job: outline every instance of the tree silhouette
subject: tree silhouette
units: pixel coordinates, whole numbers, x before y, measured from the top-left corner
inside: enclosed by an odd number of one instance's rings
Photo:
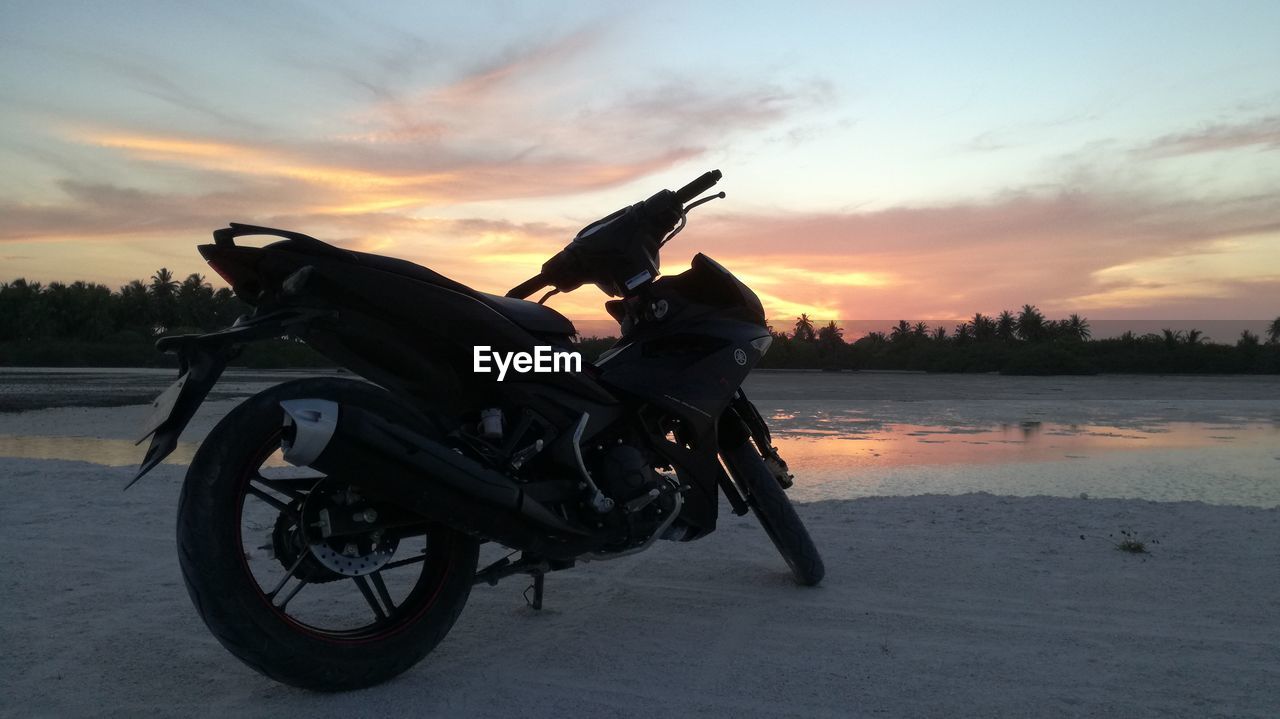
[[[45,315],[51,326],[52,333],[57,336],[76,336],[91,340],[100,340],[112,332],[111,291],[105,286],[78,281],[68,285],[58,282],[51,283],[42,294]]]
[[[13,339],[29,339],[40,336],[45,332],[48,320],[42,295],[44,287],[38,282],[29,282],[21,277],[0,287],[0,338]]]
[[[1034,342],[1044,339],[1046,332],[1044,315],[1033,305],[1025,304],[1017,317],[1016,324],[1017,335],[1023,340]]]
[[[163,332],[177,324],[178,318],[176,295],[179,284],[173,277],[171,271],[163,267],[155,272],[151,278],[150,291],[153,301],[154,317],[159,326],[159,330]]]
[[[174,278],[172,272],[163,266],[152,275],[150,289],[153,296],[160,297],[171,295],[178,289],[179,284]]]
[[[176,294],[177,316],[179,325],[186,327],[200,327],[211,323],[216,315],[213,299],[214,294],[211,286],[205,282],[203,276],[193,273],[186,278],[178,288]]]
[[[816,339],[820,344],[831,345],[843,344],[843,338],[844,330],[836,325],[835,321],[830,321],[828,324],[817,330]]]
[[[794,327],[793,338],[798,341],[807,342],[813,342],[816,338],[815,330],[812,320],[808,317],[806,313],[802,313],[797,319]]]
[[[996,321],[995,336],[1002,341],[1012,341],[1015,336],[1017,328],[1017,321],[1014,315],[1008,310],[1003,310]]]
[[[840,369],[844,361],[844,356],[847,346],[843,339],[843,329],[837,326],[834,320],[817,330],[816,336],[819,361],[823,369]]]
[[[215,291],[213,295],[214,314],[215,320],[214,324],[218,326],[229,326],[249,308],[236,297],[231,289],[223,287]]]
[[[774,348],[763,361],[762,367],[845,369],[904,369],[933,371],[1041,373],[1088,370],[1127,372],[1280,372],[1280,317],[1267,328],[1265,346],[1257,334],[1245,330],[1234,344],[1215,344],[1198,329],[1136,336],[1130,331],[1115,339],[1093,340],[1087,319],[1075,314],[1051,321],[1032,305],[1025,305],[1018,317],[1006,310],[994,318],[978,313],[951,328],[899,320],[889,335],[873,331],[851,343],[834,320],[819,326],[805,314],[797,318],[793,335],[773,331]],[[179,283],[167,268],[158,269],[148,280],[132,280],[113,292],[101,285],[84,282],[39,284],[21,278],[0,284],[0,364],[35,365],[162,364],[152,346],[156,334],[212,331],[229,325],[250,309],[227,288],[213,290],[201,274],[191,274]],[[300,366],[308,360],[286,352],[266,366]]]
[[[996,336],[997,325],[994,320],[979,312],[974,314],[970,324],[972,328],[973,338],[978,341],[987,341]]]
[[[178,329],[189,332],[210,331],[229,325],[249,308],[226,287],[214,292],[199,273],[191,275],[180,284],[167,269],[161,268],[146,282],[134,279],[113,292],[107,286],[79,281],[70,283],[54,282],[46,286],[20,279],[0,284],[0,341],[47,339],[72,339],[93,342],[150,342],[155,335]]]
[[[1077,314],[1072,313],[1068,318],[1067,322],[1068,336],[1081,341],[1088,341],[1091,337],[1091,329],[1087,319],[1081,317]]]
[[[144,336],[151,336],[155,330],[155,323],[153,305],[147,286],[140,280],[135,279],[120,288],[114,304],[113,314],[116,326],[124,331],[136,332]]]

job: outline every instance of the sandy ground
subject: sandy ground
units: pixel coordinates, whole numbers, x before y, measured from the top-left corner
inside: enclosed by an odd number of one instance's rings
[[[795,588],[761,530],[748,518],[725,517],[720,531],[700,543],[660,546],[645,555],[575,569],[548,577],[547,609],[537,614],[523,605],[521,580],[476,589],[457,627],[426,662],[385,686],[346,695],[320,696],[286,688],[259,676],[232,658],[207,633],[186,597],[173,550],[173,512],[182,469],[169,466],[128,494],[118,490],[128,470],[31,460],[4,463],[2,633],[0,712],[8,716],[339,716],[738,716],[1277,716],[1280,697],[1280,511],[1185,503],[984,496],[881,498],[807,504],[800,508],[827,560],[828,578],[817,590]],[[1122,554],[1107,539],[1125,528],[1153,542],[1148,556]]]
[[[695,544],[660,544],[640,556],[583,566],[548,577],[545,611],[525,608],[520,577],[476,590],[458,624],[433,655],[399,679],[371,690],[335,696],[310,694],[275,684],[240,664],[209,635],[186,597],[174,550],[174,514],[184,466],[164,465],[131,491],[119,491],[131,469],[57,460],[0,458],[0,648],[0,716],[447,716],[451,717],[668,716],[1037,716],[1279,716],[1280,698],[1280,509],[1170,502],[991,495],[881,497],[806,503],[799,507],[827,561],[828,577],[819,589],[797,589],[754,519],[724,514],[719,532]],[[145,411],[142,407],[48,410],[0,415],[0,432],[127,439]],[[1252,390],[1230,386],[1227,398],[1167,405],[1173,412],[1263,418],[1276,403],[1248,404]],[[797,407],[789,380],[758,390],[762,404]],[[1136,533],[1152,551],[1145,556],[1120,553],[1111,542],[1123,529]],[[211,403],[187,439],[199,437],[233,402]],[[1014,403],[980,411],[1018,414]]]

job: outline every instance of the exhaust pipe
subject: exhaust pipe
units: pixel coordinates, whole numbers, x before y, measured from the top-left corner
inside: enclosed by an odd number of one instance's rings
[[[336,402],[320,399],[297,399],[279,402],[285,414],[284,425],[286,429],[293,428],[293,433],[286,432],[282,441],[283,458],[292,465],[301,467],[310,466],[321,454],[331,439],[336,429],[340,409]]]
[[[284,444],[284,459],[297,466],[309,466],[327,474],[373,480],[368,486],[434,521],[520,549],[552,558],[572,558],[594,546],[588,531],[575,526],[532,498],[513,480],[413,430],[359,407],[341,406],[329,400],[303,399],[282,401],[286,427],[293,427],[293,437]]]

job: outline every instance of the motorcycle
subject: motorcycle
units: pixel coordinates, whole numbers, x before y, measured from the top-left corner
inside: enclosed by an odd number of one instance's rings
[[[772,341],[759,298],[725,268],[700,253],[680,275],[659,276],[659,250],[685,227],[690,210],[725,193],[696,199],[722,177],[712,170],[678,191],[665,190],[588,225],[535,276],[502,296],[485,294],[405,260],[346,250],[297,232],[232,223],[198,251],[253,311],[219,332],[161,338],[156,347],[178,356],[180,378],[158,398],[143,431],[152,441],[131,486],[174,450],[179,436],[237,351],[249,342],[285,337],[304,342],[356,376],[307,378],[276,385],[244,401],[221,420],[202,443],[186,474],[178,511],[177,536],[181,570],[191,599],[208,628],[232,654],[269,678],[312,690],[339,691],[371,686],[406,671],[434,648],[458,618],[473,586],[520,574],[531,577],[529,605],[541,609],[545,575],[588,561],[612,560],[646,550],[658,539],[689,543],[715,530],[721,493],[737,516],[753,511],[800,585],[816,585],[824,576],[822,559],[784,491],[793,481],[762,417],[740,386]],[[574,325],[544,302],[591,282],[610,296],[605,309],[620,323],[620,340],[592,363],[552,372],[480,372],[479,347],[513,356],[541,349],[573,354]],[[278,238],[261,248],[236,244],[237,238],[256,235]],[[480,567],[480,547],[487,542],[504,554]],[[537,303],[525,299],[550,287]]]

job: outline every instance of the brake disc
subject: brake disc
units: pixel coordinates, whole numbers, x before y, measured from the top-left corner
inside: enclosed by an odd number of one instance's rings
[[[392,540],[375,546],[367,551],[363,551],[353,542],[348,542],[339,552],[325,542],[310,544],[311,555],[322,565],[329,570],[344,576],[363,576],[377,571],[388,563],[396,550],[396,542]]]
[[[388,537],[384,530],[372,526],[367,532],[344,532],[339,535],[330,535],[331,530],[338,520],[374,524],[377,516],[377,510],[348,484],[334,484],[324,481],[309,493],[302,506],[303,534],[312,557],[324,568],[336,574],[349,577],[366,575],[377,571],[390,562],[398,546],[398,539],[393,535]]]

